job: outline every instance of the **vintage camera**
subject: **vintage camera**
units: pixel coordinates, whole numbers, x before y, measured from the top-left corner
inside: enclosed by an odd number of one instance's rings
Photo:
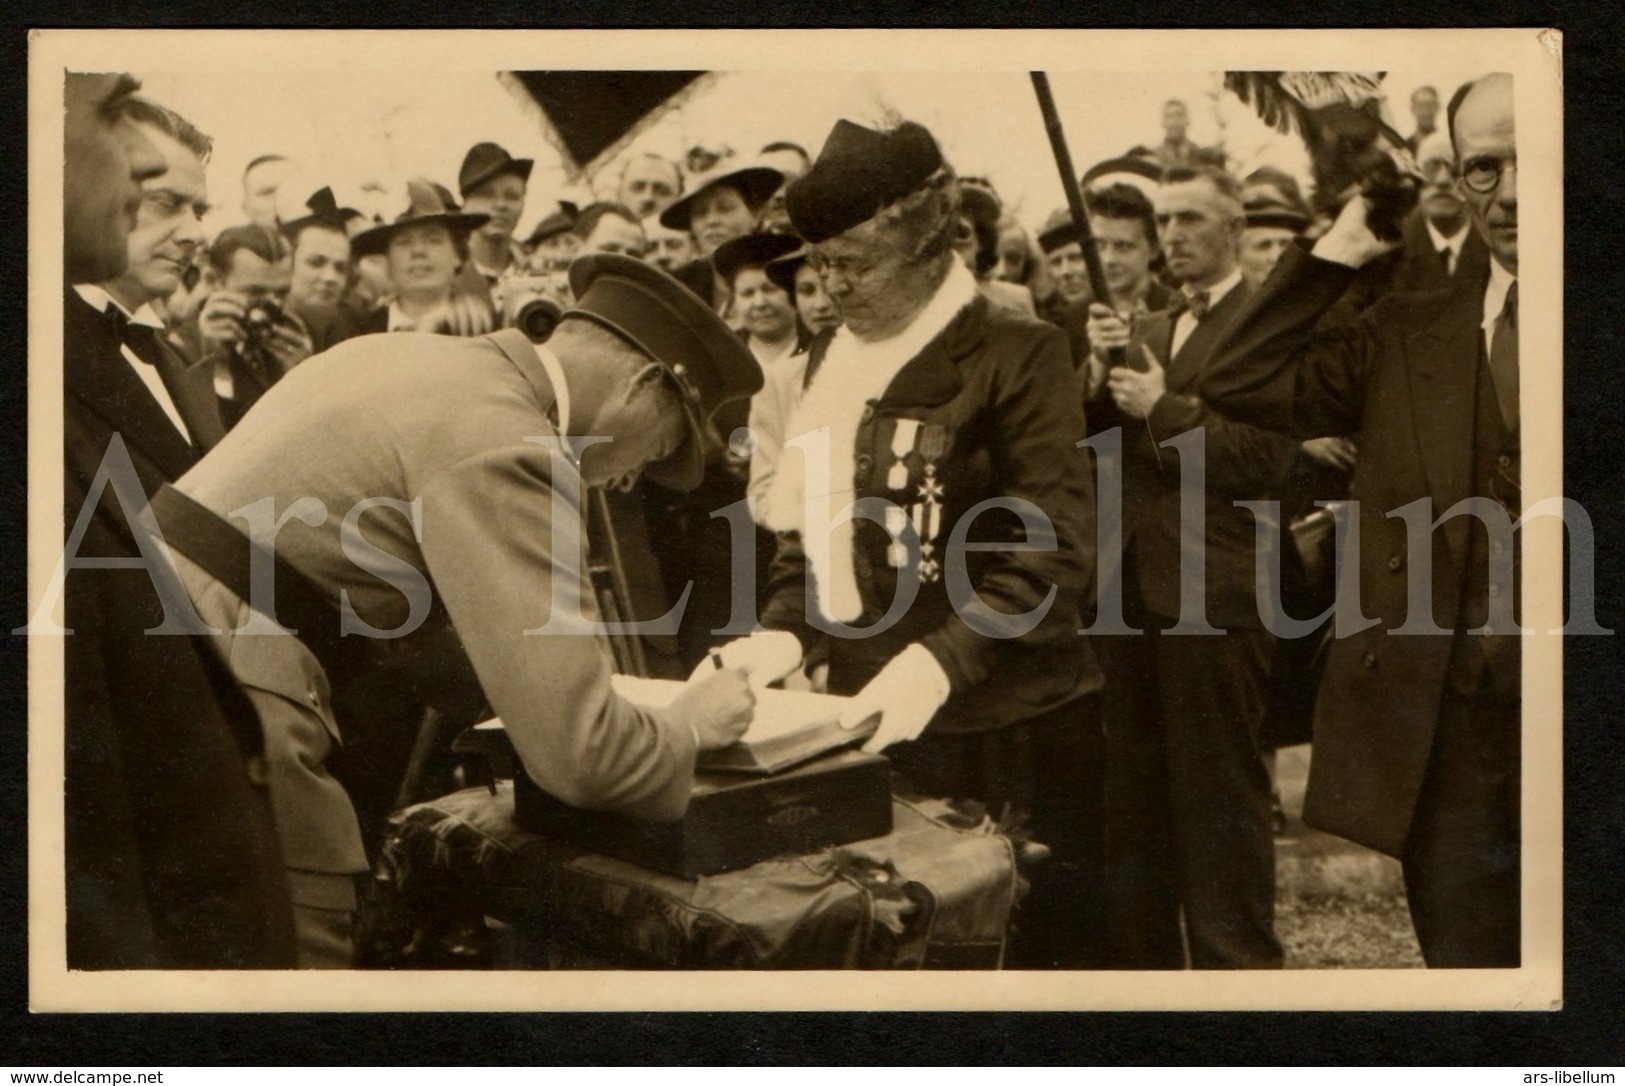
[[[505,326],[519,329],[534,343],[543,343],[550,337],[570,302],[568,285],[560,276],[520,276],[504,283],[503,306],[503,322]]]
[[[562,310],[556,303],[544,298],[534,298],[524,303],[515,313],[514,326],[519,329],[534,343],[545,342],[551,335],[562,316]]]
[[[243,320],[245,339],[245,347],[249,349],[262,349],[274,333],[277,326],[283,319],[284,312],[274,299],[257,299],[247,307]]]

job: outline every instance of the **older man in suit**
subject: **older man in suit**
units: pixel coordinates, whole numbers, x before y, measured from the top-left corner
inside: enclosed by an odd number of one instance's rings
[[[1391,288],[1397,291],[1438,290],[1457,282],[1480,283],[1488,273],[1489,251],[1482,237],[1471,228],[1467,206],[1457,183],[1454,149],[1447,133],[1435,132],[1422,139],[1416,157],[1425,179],[1418,206],[1405,221],[1400,262]]]
[[[1108,880],[1113,896],[1113,929],[1119,967],[1176,967],[1182,962],[1178,917],[1182,911],[1190,963],[1197,968],[1262,968],[1282,965],[1282,949],[1273,931],[1274,862],[1268,773],[1258,744],[1273,643],[1256,610],[1253,515],[1232,501],[1268,498],[1294,456],[1294,442],[1253,426],[1189,421],[1186,406],[1222,333],[1246,303],[1251,290],[1237,266],[1237,248],[1245,222],[1239,187],[1231,176],[1208,167],[1170,169],[1154,201],[1160,240],[1170,271],[1182,281],[1176,306],[1131,325],[1119,314],[1097,305],[1090,323],[1093,385],[1109,390],[1115,413],[1103,404],[1091,412],[1091,433],[1122,425],[1123,560],[1119,568],[1101,565],[1100,595],[1125,599],[1123,614],[1146,626],[1144,638],[1101,637],[1108,675]],[[1103,370],[1109,349],[1127,347],[1129,366]],[[1198,466],[1206,472],[1200,492],[1191,490]],[[1202,521],[1187,507],[1195,495]]]
[[[208,208],[204,170],[213,142],[182,118],[153,103],[138,100],[130,106],[133,115],[165,157],[166,171],[144,183],[142,207],[128,242],[128,266],[122,275],[95,285],[76,285],[74,292],[83,304],[69,309],[70,336],[76,340],[104,338],[104,352],[116,369],[121,362],[133,370],[170,426],[146,426],[146,398],[134,397],[128,406],[137,437],[149,438],[151,453],[165,464],[167,477],[176,478],[224,434],[209,367],[196,365],[168,342],[164,323],[155,309],[179,289],[182,275],[200,254],[205,241],[200,219]],[[188,447],[183,456],[168,438],[178,436]]]
[[[722,321],[667,275],[628,257],[595,253],[571,265],[575,301],[546,345],[534,346],[516,329],[472,340],[411,333],[351,339],[293,371],[186,477],[152,503],[197,614],[214,629],[215,647],[258,713],[264,734],[267,773],[298,929],[301,965],[349,965],[354,878],[367,868],[355,809],[326,763],[339,744],[345,689],[394,660],[402,683],[437,679],[484,697],[503,719],[526,771],[544,789],[567,803],[665,821],[681,817],[691,795],[696,752],[737,740],[750,716],[751,694],[738,670],[694,686],[666,711],[637,708],[611,692],[609,647],[598,629],[582,559],[582,487],[632,482],[644,470],[678,490],[696,485],[703,471],[702,426],[719,404],[752,394],[762,381],[754,359]],[[273,606],[251,571],[261,560],[276,571]]]
[[[1517,165],[1511,76],[1494,73],[1458,90],[1447,111],[1459,182],[1473,227],[1493,255],[1487,278],[1438,292],[1393,294],[1349,327],[1315,335],[1313,325],[1360,267],[1389,249],[1366,228],[1364,200],[1352,200],[1311,252],[1292,251],[1224,338],[1199,388],[1208,403],[1230,415],[1298,434],[1326,432],[1353,436],[1361,451],[1350,492],[1359,505],[1361,614],[1375,617],[1368,628],[1345,632],[1332,643],[1317,707],[1316,748],[1305,811],[1306,821],[1402,859],[1413,922],[1426,961],[1433,967],[1509,967],[1519,965],[1520,652],[1516,626],[1498,603],[1516,598],[1519,548],[1472,516],[1455,516],[1430,536],[1432,616],[1410,614],[1409,567],[1417,551],[1406,519],[1394,512],[1419,500],[1432,504],[1421,527],[1468,496],[1487,497],[1514,519],[1520,512],[1519,461]]]
[[[174,114],[134,97],[128,77],[69,75],[69,130],[78,123],[76,90],[99,90],[106,96],[93,110],[102,144],[125,145],[112,170],[96,171],[69,139],[68,271],[95,277],[66,291],[64,341],[65,570],[65,692],[67,963],[74,969],[279,967],[293,964],[291,919],[266,795],[248,776],[257,745],[251,712],[200,641],[145,634],[163,621],[163,606],[140,563],[142,552],[132,527],[148,496],[186,471],[222,431],[207,370],[189,370],[164,340],[150,303],[172,292],[197,242],[207,139]],[[116,199],[132,177],[140,182],[131,203],[134,231],[117,231],[120,260],[85,260],[77,233],[84,225],[71,189],[88,186]],[[89,566],[88,560],[123,562],[123,566]]]

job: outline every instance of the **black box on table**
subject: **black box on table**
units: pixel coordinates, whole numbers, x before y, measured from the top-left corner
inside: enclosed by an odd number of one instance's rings
[[[769,777],[700,772],[685,818],[676,823],[651,823],[620,814],[573,809],[538,788],[521,770],[515,774],[515,822],[531,832],[667,874],[691,878],[746,867],[775,856],[802,853],[888,834],[893,826],[888,760],[881,756],[848,750],[837,752]]]

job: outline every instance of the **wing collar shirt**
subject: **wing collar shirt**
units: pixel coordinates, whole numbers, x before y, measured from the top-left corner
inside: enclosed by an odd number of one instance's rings
[[[128,343],[120,343],[121,354],[153,396],[165,414],[188,443],[193,443],[193,438],[174,401],[164,384],[156,366],[145,362],[136,355]],[[76,285],[74,289],[86,303],[99,312],[106,312],[109,307],[114,307],[127,318],[130,324],[146,326],[155,330],[161,338],[165,333],[165,326],[150,305],[144,304],[133,313],[126,309],[101,287],[93,285]]]

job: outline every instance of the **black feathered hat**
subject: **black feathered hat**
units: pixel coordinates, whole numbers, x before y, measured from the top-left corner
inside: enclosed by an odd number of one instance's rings
[[[932,134],[920,124],[907,120],[888,132],[871,129],[843,119],[835,124],[808,173],[791,185],[786,194],[786,210],[796,231],[810,244],[827,240],[872,218],[885,208],[915,191],[944,165],[943,156]]]

